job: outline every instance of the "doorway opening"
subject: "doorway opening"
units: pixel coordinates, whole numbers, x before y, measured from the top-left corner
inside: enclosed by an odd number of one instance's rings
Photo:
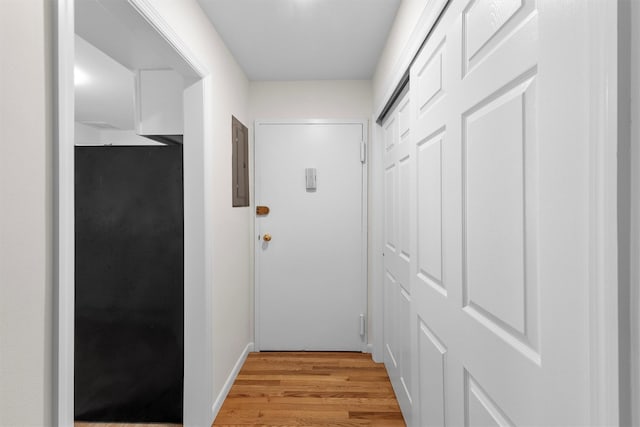
[[[184,182],[180,189],[184,192],[184,253],[180,261],[185,265],[181,274],[184,285],[183,364],[182,419],[184,424],[198,425],[206,423],[212,416],[209,397],[212,382],[210,321],[211,294],[206,282],[211,275],[205,261],[210,250],[205,244],[205,219],[211,207],[205,169],[209,153],[206,142],[211,131],[204,119],[210,110],[209,73],[147,0],[86,1],[60,0],[56,3],[57,41],[57,86],[56,219],[56,258],[55,393],[55,423],[60,426],[72,426],[74,421],[74,380],[76,345],[76,332],[74,322],[76,270],[75,245],[76,220],[74,204],[76,167],[74,155],[76,143],[87,137],[98,145],[159,145],[176,142],[174,135],[183,134],[183,145],[176,148],[183,152]],[[81,103],[75,102],[74,93],[78,76],[82,80],[82,70],[74,73],[79,45],[84,42],[99,48],[101,52],[126,69],[135,89],[135,102],[127,119],[130,125],[121,125],[116,114],[108,120],[83,118],[78,125]],[[175,83],[174,100],[165,103],[155,88],[160,84],[165,88],[169,72]],[[180,112],[168,111],[176,120],[152,121],[154,107],[170,109],[180,103]],[[158,144],[139,135],[170,137]],[[180,122],[183,129],[176,131],[166,127]],[[106,99],[113,99],[115,92],[111,91]]]

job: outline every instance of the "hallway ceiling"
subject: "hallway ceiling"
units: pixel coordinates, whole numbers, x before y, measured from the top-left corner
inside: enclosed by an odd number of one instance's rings
[[[371,79],[401,0],[197,0],[250,80],[312,80]]]

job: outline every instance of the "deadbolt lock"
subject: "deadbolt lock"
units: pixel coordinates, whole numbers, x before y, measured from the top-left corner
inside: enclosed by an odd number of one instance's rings
[[[260,216],[264,216],[269,214],[270,210],[269,207],[265,206],[257,206],[256,209],[256,215]]]

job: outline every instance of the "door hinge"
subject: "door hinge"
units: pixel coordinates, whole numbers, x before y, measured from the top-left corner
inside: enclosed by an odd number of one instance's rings
[[[367,150],[367,146],[366,143],[367,142],[361,141],[360,150],[360,160],[362,164],[366,163]]]
[[[366,324],[366,319],[365,314],[360,314],[360,336],[364,338],[366,329],[365,330]]]

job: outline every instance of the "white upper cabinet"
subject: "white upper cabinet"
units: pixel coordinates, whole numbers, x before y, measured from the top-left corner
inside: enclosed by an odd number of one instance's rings
[[[141,135],[183,135],[183,95],[184,85],[183,76],[172,70],[139,70],[137,77],[136,103],[137,109],[137,132]]]

